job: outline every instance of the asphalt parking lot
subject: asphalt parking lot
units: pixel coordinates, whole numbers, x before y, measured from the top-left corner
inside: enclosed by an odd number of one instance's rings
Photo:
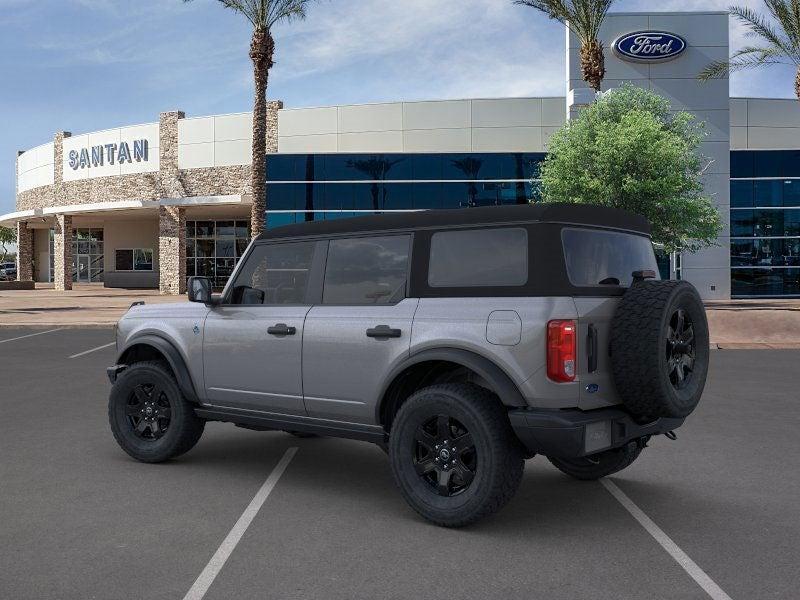
[[[103,369],[115,359],[111,329],[63,330],[0,329],[0,598],[184,598],[282,458],[285,470],[209,585],[203,598],[482,598],[712,598],[603,484],[572,481],[538,457],[527,463],[523,485],[511,504],[496,516],[464,530],[444,530],[421,521],[396,493],[384,453],[367,443],[324,438],[298,439],[281,432],[253,432],[218,423],[210,424],[198,446],[184,457],[162,465],[135,463],[117,447],[107,426],[106,403],[109,386]],[[800,468],[796,465],[800,452],[800,351],[712,351],[712,372],[703,401],[673,442],[660,436],[633,466],[609,480],[730,598],[800,598]],[[286,466],[288,449],[298,448]]]

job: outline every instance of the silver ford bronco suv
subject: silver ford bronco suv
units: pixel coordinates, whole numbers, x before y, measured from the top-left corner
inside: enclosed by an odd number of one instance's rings
[[[699,402],[708,370],[709,342],[705,310],[696,289],[686,281],[660,281],[647,221],[636,215],[597,206],[546,204],[381,215],[285,226],[268,231],[254,239],[220,295],[212,294],[210,280],[196,276],[188,280],[188,302],[132,306],[117,324],[118,363],[110,368],[109,421],[118,444],[132,457],[143,462],[162,462],[187,452],[198,442],[207,421],[222,421],[257,430],[342,437],[373,442],[385,449],[399,490],[410,506],[426,519],[443,526],[464,526],[495,512],[511,499],[521,482],[524,461],[540,454],[571,477],[589,481],[620,471],[636,460],[653,435],[673,435]]]

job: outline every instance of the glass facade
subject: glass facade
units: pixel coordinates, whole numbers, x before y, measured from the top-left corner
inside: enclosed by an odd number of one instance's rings
[[[186,244],[186,276],[205,276],[210,278],[215,288],[222,288],[233,271],[235,265],[246,249],[250,241],[250,220],[205,220],[203,221],[187,221]]]
[[[103,228],[75,228],[73,235],[73,246],[72,250],[73,262],[72,280],[76,282],[101,282],[104,278],[104,241]]]
[[[731,276],[733,297],[763,296],[800,296],[800,150],[769,151],[731,151],[731,247]]]
[[[544,153],[479,153],[407,154],[276,154],[267,157],[267,199],[268,205],[267,226],[272,227],[303,221],[338,218],[395,210],[416,210],[527,203],[538,196],[533,181],[537,176]]]

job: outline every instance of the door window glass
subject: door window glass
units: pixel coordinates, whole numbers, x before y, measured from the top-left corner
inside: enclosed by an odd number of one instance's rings
[[[522,286],[528,281],[528,245],[527,230],[520,228],[497,228],[491,229],[437,232],[432,236],[428,280],[430,287]]]
[[[316,242],[299,242],[294,243],[258,245],[253,249],[235,280],[231,300],[231,304],[266,304],[270,305],[291,304],[305,304],[306,294],[315,246]],[[228,267],[233,268],[232,259]]]
[[[329,246],[322,303],[329,304],[361,305],[368,304],[392,304],[404,298],[408,268],[410,235],[332,240]]]

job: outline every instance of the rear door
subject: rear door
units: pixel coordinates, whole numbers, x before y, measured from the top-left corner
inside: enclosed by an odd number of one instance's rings
[[[247,256],[233,283],[226,303],[211,309],[205,322],[203,352],[206,390],[208,402],[215,405],[283,414],[305,415],[302,385],[302,349],[305,318],[312,305],[312,275],[319,246],[317,242],[287,242],[255,245]]]
[[[658,269],[651,241],[647,236],[627,232],[567,227],[562,230],[562,240],[567,274],[571,284],[580,290],[581,294],[574,297],[578,316],[578,378],[580,382],[580,408],[589,409],[620,403],[613,381],[610,344],[613,317],[622,295],[632,282],[632,272],[639,270],[653,270],[658,278]]]
[[[309,416],[358,423],[374,424],[377,398],[390,370],[409,353],[412,321],[419,300],[406,298],[411,242],[411,234],[399,234],[336,239],[329,241],[321,305],[313,306],[306,319],[303,342],[303,369],[304,397]]]

